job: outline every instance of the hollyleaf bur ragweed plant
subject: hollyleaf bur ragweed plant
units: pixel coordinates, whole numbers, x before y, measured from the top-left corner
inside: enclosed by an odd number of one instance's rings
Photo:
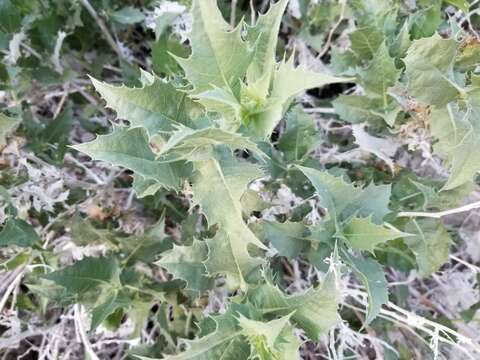
[[[244,20],[227,22],[215,0],[193,0],[190,11],[193,23],[187,38],[191,54],[170,53],[165,68],[156,63],[158,73],[141,70],[138,87],[112,85],[91,77],[94,88],[118,118],[110,132],[71,147],[88,157],[129,171],[136,197],[163,209],[161,219],[142,234],[128,236],[98,226],[76,214],[66,223],[77,243],[102,245],[102,256],[86,256],[63,269],[56,257],[38,247],[39,236],[14,206],[7,191],[0,186],[0,194],[4,199],[6,220],[0,232],[0,246],[16,246],[38,252],[46,269],[27,285],[30,291],[59,305],[82,304],[89,310],[90,334],[101,326],[112,329],[130,321],[133,337],[137,337],[154,307],[159,336],[155,349],[134,348],[128,356],[140,359],[254,359],[271,360],[309,358],[305,350],[328,337],[327,354],[355,355],[353,342],[370,345],[378,358],[409,358],[393,336],[380,340],[361,331],[377,324],[385,331],[388,322],[418,331],[436,358],[446,345],[480,357],[480,347],[463,327],[461,332],[406,311],[395,303],[407,304],[402,286],[417,281],[422,292],[428,279],[448,262],[450,248],[460,233],[445,220],[448,216],[480,207],[478,203],[459,206],[473,190],[480,163],[475,150],[480,144],[480,44],[477,34],[442,16],[443,12],[459,9],[467,13],[470,5],[462,1],[418,1],[414,9],[400,1],[362,0],[326,2],[291,1],[286,29],[281,29],[289,0],[277,0],[261,15],[252,12],[250,25]],[[17,117],[0,115],[0,147],[19,124]],[[142,14],[130,7],[114,14],[116,22],[138,22]],[[282,30],[300,41],[281,47]],[[156,41],[166,41],[160,21],[155,29]],[[409,272],[415,276],[394,282],[396,272]],[[338,95],[333,99],[316,96],[324,90]],[[301,46],[313,49],[318,57],[310,59]],[[96,356],[85,340],[85,353],[92,358]],[[315,114],[329,114],[328,120]]]
[[[318,73],[294,66],[293,56],[277,64],[275,59],[278,31],[287,1],[279,1],[251,27],[241,22],[233,29],[224,20],[214,1],[200,0],[192,4],[193,26],[191,34],[192,53],[188,59],[176,58],[184,70],[187,86],[180,88],[151,74],[144,74],[143,88],[115,87],[93,80],[95,87],[119,117],[128,121],[128,126],[116,126],[111,134],[100,136],[93,141],[73,147],[95,159],[131,169],[135,175],[135,188],[139,196],[164,188],[180,192],[187,184],[191,184],[193,206],[198,205],[210,227],[216,227],[215,235],[204,240],[194,239],[190,246],[176,246],[162,255],[158,263],[176,277],[186,282],[186,289],[199,296],[213,287],[215,278],[223,276],[230,291],[241,290],[245,297],[238,305],[238,309],[214,319],[217,327],[212,334],[191,343],[185,353],[171,358],[198,358],[237,357],[239,352],[246,356],[275,357],[296,354],[299,343],[292,335],[293,324],[303,329],[315,340],[337,321],[338,292],[332,272],[324,284],[302,295],[289,297],[264,280],[269,265],[265,253],[267,247],[244,220],[241,199],[251,182],[265,176],[264,164],[269,159],[260,149],[256,142],[268,139],[288,108],[293,96],[302,91],[333,83],[352,82],[353,78],[344,78]],[[331,192],[332,211],[339,212],[346,207],[345,199],[337,199],[335,185],[330,190],[330,180],[347,189],[346,196],[355,195],[358,206],[363,207],[366,200],[360,191],[338,179],[317,170],[302,168],[320,192]],[[345,235],[354,248],[372,250],[374,245],[367,245],[365,235],[358,237],[358,228],[365,226],[374,234],[377,243],[402,236],[401,231],[389,230],[366,219],[366,224],[350,221],[351,234]],[[234,150],[246,150],[249,156],[246,161],[234,155]],[[361,211],[367,217],[376,211],[369,206]],[[261,299],[252,303],[247,299],[251,291],[255,299]],[[384,217],[385,203],[376,218]],[[338,227],[337,218],[333,215],[332,222]],[[322,176],[328,176],[326,183],[322,184]],[[55,280],[55,272],[48,277]],[[266,294],[258,294],[263,287]]]

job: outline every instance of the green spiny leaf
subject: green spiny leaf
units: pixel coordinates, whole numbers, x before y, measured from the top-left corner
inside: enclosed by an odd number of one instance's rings
[[[332,326],[336,324],[338,319],[337,310],[340,298],[340,293],[336,286],[336,282],[333,273],[328,273],[322,284],[316,288],[310,289],[303,293],[287,296],[279,289],[269,282],[251,290],[247,295],[250,302],[265,314],[274,314],[284,316],[293,313],[291,318],[294,323],[305,331],[308,337],[314,341],[318,341],[321,335],[327,332]]]
[[[451,39],[442,39],[437,33],[431,37],[414,41],[408,50],[405,60],[406,69],[405,73],[408,80],[408,89],[411,94],[423,102],[440,107],[445,105],[461,96],[463,91],[459,87],[452,78],[450,74],[457,49],[457,44],[455,40]]]
[[[448,261],[449,249],[451,242],[450,236],[442,224],[438,220],[432,219],[413,219],[405,226],[405,230],[415,235],[404,239],[407,245],[412,251],[416,257],[420,275],[423,277],[429,276],[440,268],[440,266]]]
[[[119,271],[118,264],[114,257],[87,257],[72,265],[60,270],[44,275],[43,277],[54,282],[59,285],[63,286],[69,293],[80,295],[100,287],[111,287],[119,284]]]
[[[197,107],[192,101],[188,99],[187,94],[175,88],[171,83],[167,83],[155,76],[152,82],[140,88],[130,88],[123,86],[113,86],[99,81],[93,78],[91,80],[95,88],[106,102],[106,106],[116,111],[117,117],[129,121],[132,127],[143,127],[148,130],[149,137],[155,134],[159,131],[169,131],[173,130],[173,126],[181,124],[188,126],[192,126],[192,121],[191,117]]]
[[[360,251],[368,251],[372,253],[377,245],[391,240],[409,235],[393,228],[389,228],[373,223],[370,218],[353,218],[345,227],[343,230],[343,235],[346,239],[349,245],[354,249]]]
[[[156,161],[155,156],[149,145],[146,130],[142,128],[137,128],[129,129],[125,127],[115,127],[110,134],[98,136],[95,140],[71,147],[77,150],[85,153],[93,159],[98,160],[105,161],[113,165],[122,166],[135,172],[137,176],[141,176],[147,180],[152,180],[158,183],[162,186],[168,189],[180,189],[180,180],[179,175],[174,166]]]
[[[202,262],[206,260],[208,251],[206,243],[198,240],[194,240],[192,245],[188,246],[182,246],[174,245],[173,249],[163,254],[161,259],[156,263],[159,265],[167,269],[175,278],[179,278],[186,281],[186,289],[191,290],[198,295],[213,287],[213,279],[207,275],[205,266]]]
[[[351,256],[345,253],[344,257],[347,263],[353,270],[365,287],[368,293],[368,299],[369,303],[367,315],[365,321],[366,325],[369,325],[376,317],[380,312],[382,305],[388,303],[388,292],[387,283],[382,265],[373,259],[371,258],[360,258]]]
[[[28,223],[23,220],[14,218],[9,218],[5,223],[4,227],[0,233],[0,247],[4,246],[15,245],[22,247],[30,247],[34,245],[40,239],[32,226]]]
[[[240,89],[240,81],[245,75],[254,55],[254,49],[250,48],[246,42],[242,40],[241,34],[243,26],[243,21],[234,29],[226,22],[216,4],[216,0],[194,0],[191,13],[194,20],[190,38],[192,49],[192,54],[188,59],[176,58],[178,62],[184,70],[187,78],[193,86],[193,93],[197,94],[211,89],[212,85],[222,88],[231,90],[237,96]]]
[[[230,286],[234,287],[239,286],[243,288],[246,286],[245,278],[264,261],[259,258],[254,258],[248,253],[247,246],[251,244],[263,249],[265,247],[256,237],[243,221],[240,199],[244,192],[247,184],[256,178],[261,176],[259,169],[253,165],[243,165],[244,172],[242,176],[237,177],[238,166],[234,168],[226,166],[227,172],[222,169],[221,164],[215,159],[195,163],[196,174],[193,180],[193,201],[200,206],[210,225],[216,224],[220,227],[215,236],[207,241],[209,251],[208,258],[204,263],[210,275],[226,274]]]

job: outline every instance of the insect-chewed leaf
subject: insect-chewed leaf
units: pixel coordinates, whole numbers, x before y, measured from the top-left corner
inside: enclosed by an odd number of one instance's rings
[[[206,243],[198,240],[194,240],[193,244],[189,246],[180,246],[174,245],[174,248],[162,254],[162,258],[157,262],[157,264],[167,269],[176,278],[180,278],[186,282],[186,289],[195,292],[198,296],[212,287],[214,283],[213,278],[209,277],[206,271],[205,265],[203,263],[207,258],[208,249]]]
[[[247,294],[248,300],[261,311],[265,314],[275,314],[283,316],[293,313],[291,317],[292,321],[299,327],[303,329],[311,340],[316,341],[338,321],[337,309],[340,301],[340,293],[337,287],[335,277],[333,273],[328,273],[321,285],[316,288],[312,288],[301,294],[286,296],[279,288],[268,282],[250,290]]]
[[[90,142],[72,146],[73,148],[86,154],[93,159],[104,161],[117,166],[122,166],[133,171],[138,175],[148,180],[152,180],[169,189],[180,189],[181,179],[174,166],[168,164],[155,161],[155,156],[149,146],[146,130],[142,128],[137,128],[129,129],[125,127],[115,127],[111,133],[106,135],[100,135],[94,140]]]
[[[72,265],[60,270],[44,275],[43,277],[54,282],[63,287],[70,293],[80,295],[100,287],[111,287],[119,284],[119,269],[117,261],[114,257],[87,257]]]
[[[172,131],[174,125],[182,124],[186,126],[192,126],[191,114],[199,107],[193,103],[188,97],[186,93],[175,88],[171,83],[167,83],[155,76],[151,82],[146,84],[140,88],[130,88],[123,86],[115,86],[104,83],[92,78],[91,79],[95,88],[106,102],[106,106],[117,112],[117,117],[129,121],[132,127],[144,127],[150,136],[154,135],[159,131]]]

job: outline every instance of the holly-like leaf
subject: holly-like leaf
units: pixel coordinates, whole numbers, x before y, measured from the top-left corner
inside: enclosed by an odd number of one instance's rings
[[[210,322],[208,328],[212,330],[205,336],[198,339],[190,340],[182,340],[186,347],[185,351],[175,355],[167,355],[162,359],[171,360],[205,360],[214,359],[237,360],[248,360],[251,353],[250,346],[243,334],[243,330],[238,325],[237,314],[230,309],[226,314],[209,318]],[[143,360],[153,360],[148,358],[136,356]]]
[[[240,134],[223,130],[219,128],[210,127],[198,130],[194,130],[186,127],[179,127],[171,136],[168,141],[161,149],[159,155],[170,161],[183,159],[191,161],[206,160],[212,156],[213,147],[220,145],[228,146],[231,151],[238,149],[245,149],[264,158],[267,156],[259,149],[255,143]]]
[[[186,289],[195,292],[195,294],[199,295],[212,288],[214,283],[213,279],[207,275],[206,269],[203,263],[206,260],[208,251],[206,243],[198,240],[194,240],[192,245],[188,246],[182,246],[174,245],[173,249],[163,254],[161,259],[156,263],[159,265],[167,269],[175,278],[179,278],[186,281]]]
[[[442,265],[448,261],[449,252],[449,248],[452,241],[448,233],[440,221],[433,219],[413,219],[405,226],[405,231],[415,235],[404,239],[407,245],[415,255],[417,262],[420,276],[425,277],[430,275],[438,270]]]
[[[430,117],[433,135],[439,139],[438,143],[434,147],[435,152],[446,158],[447,162],[450,166],[451,173],[448,180],[442,190],[451,190],[472,181],[475,175],[480,169],[480,161],[474,153],[480,144],[480,137],[478,134],[480,127],[480,91],[474,91],[470,93],[466,103],[466,111],[454,104],[450,104],[445,108],[433,111]]]
[[[354,249],[358,251],[368,251],[372,253],[377,245],[398,238],[404,237],[409,235],[394,228],[390,228],[373,223],[370,218],[357,218],[355,217],[347,224],[343,230],[343,235],[346,239],[349,245]]]
[[[304,250],[308,247],[309,243],[305,237],[307,230],[306,226],[301,223],[287,221],[283,223],[266,221],[264,224],[265,238],[271,242],[273,246],[278,252],[279,255],[292,259],[296,257]]]
[[[154,181],[168,189],[179,189],[181,180],[175,166],[157,161],[155,161],[155,155],[149,146],[147,134],[145,128],[136,128],[130,129],[126,127],[114,127],[112,133],[105,135],[100,135],[95,140],[71,147],[86,154],[93,159],[104,161],[117,166],[122,166],[135,172],[137,176],[141,176],[145,179]]]
[[[339,220],[345,220],[352,216],[357,216],[364,217],[371,216],[374,223],[380,223],[385,215],[390,212],[388,206],[391,190],[391,185],[378,185],[371,184],[363,189],[347,183],[340,177],[336,177],[325,171],[320,171],[316,169],[299,166],[297,166],[311,182],[321,199],[321,203],[331,214],[331,215]]]
[[[268,84],[275,64],[275,53],[282,16],[288,3],[288,0],[281,0],[274,4],[272,3],[267,13],[260,14],[254,26],[246,25],[246,39],[255,49],[253,60],[249,68],[249,80],[252,82],[258,80],[267,73],[268,80],[266,80]]]
[[[256,178],[261,176],[262,172],[255,165],[243,164],[243,175],[238,177],[238,165],[234,169],[226,165],[227,172],[224,172],[219,162],[213,158],[209,160],[195,163],[196,174],[193,180],[193,199],[195,203],[199,204],[210,225],[218,224],[219,228],[214,238],[207,240],[208,250],[208,258],[204,263],[210,275],[226,274],[230,287],[246,287],[245,279],[251,272],[263,263],[263,259],[251,257],[247,249],[249,243],[263,249],[266,248],[243,221],[240,199],[246,189],[246,185]]]
[[[87,257],[75,263],[62,269],[47,274],[43,276],[46,279],[50,280],[63,287],[71,294],[80,295],[92,290],[102,287],[111,287],[119,284],[119,271],[118,264],[115,258],[111,257]]]
[[[411,94],[421,101],[438,107],[443,106],[456,99],[463,94],[463,90],[457,85],[450,74],[452,70],[453,62],[457,49],[457,44],[455,40],[451,39],[442,39],[437,33],[431,37],[414,41],[408,50],[407,55],[404,61],[406,66],[405,74],[408,82],[408,89]]]
[[[116,289],[107,289],[104,295],[99,297],[98,304],[91,310],[91,318],[90,331],[92,331],[98,327],[108,316],[120,308],[127,308],[130,304],[130,300],[127,295],[123,292]]]
[[[216,0],[194,0],[191,11],[192,16],[194,20],[192,29],[189,35],[192,51],[191,56],[186,59],[176,57],[176,59],[185,72],[186,77],[193,86],[193,94],[198,94],[212,89],[212,85],[225,89],[231,90],[235,96],[239,94],[241,80],[245,75],[254,55],[254,50],[242,38],[243,21],[234,29],[226,22],[216,4]]]
[[[373,58],[376,53],[378,49],[384,41],[384,36],[380,30],[375,26],[371,25],[360,28],[349,34],[349,36],[351,43],[351,48],[361,59],[365,59],[367,60]]]
[[[186,93],[175,88],[171,83],[167,83],[157,77],[153,77],[152,81],[139,88],[129,88],[125,86],[115,86],[104,83],[92,78],[90,78],[95,88],[106,102],[106,106],[110,108],[116,112],[118,118],[128,120],[132,127],[143,127],[148,130],[149,137],[155,134],[159,131],[169,131],[173,130],[173,126],[182,124],[186,126],[192,126],[192,117],[198,107],[188,98]]]
[[[271,100],[266,110],[253,114],[248,121],[257,135],[264,138],[270,135],[282,117],[286,109],[289,102],[294,95],[306,90],[323,86],[334,83],[341,83],[352,82],[353,78],[345,78],[337,77],[326,74],[311,71],[302,66],[294,67],[294,58],[292,55],[288,60],[280,62],[274,72],[270,95]]]
[[[335,278],[333,273],[328,273],[322,284],[315,288],[310,289],[303,293],[286,296],[279,288],[268,282],[265,284],[253,289],[247,293],[248,300],[257,308],[265,314],[274,314],[282,316],[288,315],[292,313],[291,319],[296,325],[304,330],[309,338],[314,341],[318,341],[321,335],[327,332],[338,320],[337,310],[340,298],[340,294],[337,288]]]
[[[249,319],[241,314],[238,318],[238,323],[251,347],[252,356],[262,359],[272,359],[285,360],[298,358],[298,349],[300,342],[292,333],[293,329],[289,322],[292,314],[287,315],[280,318],[266,322]]]
[[[388,105],[387,92],[388,88],[394,85],[400,76],[400,71],[396,68],[394,60],[389,54],[387,46],[384,41],[376,51],[368,67],[360,72],[361,83],[367,92],[373,93],[380,97],[385,105]]]
[[[343,257],[347,263],[352,269],[363,284],[367,290],[369,303],[367,315],[365,321],[366,325],[370,324],[378,315],[380,312],[382,305],[388,302],[388,286],[382,265],[373,259],[371,258],[362,258],[354,257],[346,253],[345,253]]]
[[[15,245],[22,247],[30,247],[34,245],[40,239],[32,226],[28,223],[23,220],[16,218],[9,218],[5,223],[0,233],[0,247],[4,246]]]
[[[286,115],[286,128],[281,137],[278,143],[278,149],[282,151],[287,162],[300,162],[306,158],[319,144],[321,142],[321,138],[317,131],[313,117],[306,113],[298,107],[296,107]]]

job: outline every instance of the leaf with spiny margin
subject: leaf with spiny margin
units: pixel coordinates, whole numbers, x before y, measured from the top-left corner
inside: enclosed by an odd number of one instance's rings
[[[256,81],[266,74],[269,83],[275,63],[275,55],[279,30],[283,14],[288,3],[288,0],[281,0],[274,4],[272,3],[266,14],[260,14],[254,26],[246,25],[246,39],[255,50],[253,60],[248,71],[248,78],[250,82]]]
[[[384,36],[382,32],[375,26],[367,26],[360,28],[349,34],[349,36],[351,43],[351,49],[356,53],[359,58],[367,60],[373,58],[376,53],[378,49],[384,41]]]
[[[374,54],[373,58],[368,67],[360,72],[361,84],[368,93],[378,96],[382,99],[385,106],[386,107],[388,103],[387,92],[388,88],[394,85],[400,76],[401,71],[396,68],[394,59],[390,55],[386,44],[383,41],[382,43]]]
[[[370,218],[358,218],[354,217],[344,228],[342,234],[352,249],[360,251],[368,251],[373,253],[375,248],[378,245],[394,239],[409,236],[409,234],[404,233],[394,228],[388,228],[384,226],[375,224]]]
[[[136,175],[141,176],[145,179],[155,181],[167,189],[180,189],[181,178],[176,170],[175,164],[172,165],[155,161],[155,156],[149,146],[147,134],[145,128],[130,128],[116,126],[110,134],[104,135],[100,135],[93,141],[73,146],[73,148],[88,155],[93,159],[107,162],[115,166],[121,166],[134,171]]]
[[[125,256],[121,261],[127,266],[133,266],[138,262],[142,262],[148,264],[155,260],[159,255],[172,248],[173,239],[165,234],[165,212],[158,222],[145,230],[143,234],[139,235],[133,235],[126,237],[118,238],[117,241],[122,252]]]
[[[175,57],[177,61],[185,72],[186,77],[193,86],[193,94],[198,94],[212,89],[212,85],[220,88],[229,89],[237,98],[240,88],[240,81],[245,76],[248,66],[251,64],[255,49],[249,47],[248,43],[242,39],[243,21],[234,29],[226,22],[216,4],[216,0],[194,0],[191,11],[193,22],[192,29],[189,36],[193,53],[187,59]]]
[[[215,324],[210,324],[209,328],[213,327],[212,331],[206,335],[200,338],[192,340],[182,340],[186,347],[185,351],[175,355],[165,355],[161,359],[170,360],[211,360],[215,359],[232,360],[246,360],[250,359],[251,350],[242,330],[238,325],[237,314],[235,314],[231,308],[225,314],[209,318],[210,322]],[[154,360],[147,357],[135,356],[142,360]]]
[[[437,219],[412,219],[405,225],[405,231],[415,235],[404,239],[405,242],[415,255],[419,271],[420,276],[426,277],[437,271],[442,265],[448,261],[449,255],[449,248],[452,241],[450,236],[441,222]]]
[[[450,169],[451,173],[448,180],[441,190],[451,190],[468,183],[472,181],[475,175],[480,169],[480,161],[476,154],[476,150],[480,144],[480,137],[478,134],[480,130],[480,91],[475,90],[470,92],[465,102],[461,105],[453,103],[449,104],[444,108],[434,109],[429,116],[430,127],[432,135],[438,139],[438,142],[433,145],[434,152],[445,160],[447,165]]]
[[[0,247],[4,246],[15,245],[22,247],[30,247],[34,245],[40,238],[37,234],[32,226],[28,223],[21,219],[15,218],[9,218],[5,223],[3,228],[0,233]]]
[[[334,176],[325,171],[322,171],[297,165],[296,167],[308,178],[321,198],[321,203],[331,214],[337,220],[346,220],[351,217],[356,216],[366,217],[370,215],[374,223],[381,223],[384,216],[390,212],[388,205],[391,192],[391,185],[376,185],[372,183],[364,188],[356,187],[352,184],[346,183],[343,178]]]
[[[291,318],[295,325],[303,329],[311,340],[316,341],[333,326],[337,323],[338,319],[337,310],[340,299],[340,293],[337,287],[335,277],[333,273],[329,272],[319,287],[309,289],[303,293],[286,296],[280,289],[269,282],[254,288],[249,289],[247,296],[248,300],[260,311],[266,314],[272,314],[283,316],[293,313]]]
[[[212,148],[216,146],[223,145],[227,146],[232,151],[239,149],[245,149],[263,158],[267,157],[257,146],[254,142],[240,134],[223,130],[219,128],[210,127],[197,130],[181,126],[177,128],[172,134],[167,143],[161,149],[159,155],[168,161],[184,159],[190,161],[199,161],[209,159],[212,155]]]
[[[405,73],[408,83],[408,91],[419,100],[425,103],[439,107],[444,106],[448,103],[460,97],[463,91],[459,87],[454,81],[450,74],[458,45],[456,41],[452,39],[442,39],[438,34],[434,34],[432,37],[415,40],[410,47],[404,60],[406,68]]]
[[[231,166],[231,162],[225,161],[223,167],[220,162],[214,159],[204,161],[195,162],[194,166],[196,171],[192,183],[194,204],[199,204],[210,226],[218,224],[219,228],[215,236],[207,240],[208,252],[208,258],[204,263],[210,275],[226,274],[229,287],[246,287],[245,278],[263,263],[263,259],[251,257],[246,247],[250,244],[265,249],[265,247],[243,221],[240,199],[246,189],[247,184],[263,174],[256,165],[245,163],[237,163],[236,166]],[[243,174],[238,173],[243,170]]]
[[[355,273],[367,290],[368,296],[368,301],[369,305],[365,321],[365,324],[368,325],[377,317],[380,312],[382,306],[388,302],[388,284],[385,277],[383,266],[372,258],[364,258],[354,257],[345,252],[341,255],[343,259]]]
[[[127,295],[123,292],[116,289],[108,289],[105,293],[100,296],[98,303],[91,311],[91,320],[90,331],[94,330],[111,314],[120,308],[125,308],[130,305],[131,301]]]
[[[6,144],[6,139],[17,127],[20,123],[21,119],[17,117],[11,117],[4,114],[0,113],[0,149],[4,147]]]
[[[402,109],[390,95],[386,97],[386,103],[380,97],[375,97],[356,95],[339,95],[332,103],[336,112],[342,120],[347,121],[353,124],[357,124],[367,122],[375,126],[383,126],[383,121],[392,127]]]
[[[381,123],[382,119],[380,109],[382,109],[383,101],[379,98],[371,98],[366,96],[354,95],[341,95],[332,102],[336,113],[337,113],[342,120],[347,121],[353,124],[368,122],[372,124],[376,124]]]
[[[306,233],[308,233],[307,227],[301,223],[287,221],[283,223],[270,221],[265,221],[264,224],[265,238],[272,243],[273,247],[277,250],[279,255],[292,259],[296,258],[300,253],[308,247],[309,242],[305,237]]]
[[[58,270],[44,275],[43,278],[50,280],[63,287],[71,294],[80,295],[100,287],[120,285],[118,263],[114,257],[87,257],[77,262],[60,270]]]
[[[270,95],[271,101],[269,107],[264,111],[253,115],[249,122],[257,135],[265,138],[269,136],[281,119],[291,98],[301,92],[306,90],[323,86],[334,83],[339,83],[352,82],[354,78],[345,78],[337,77],[322,73],[311,71],[302,66],[294,67],[294,57],[293,55],[286,61],[280,62],[275,69],[274,72]]]
[[[438,190],[430,183],[423,184],[417,181],[410,179],[410,181],[415,187],[416,192],[420,191],[424,199],[422,210],[427,211],[430,209],[443,209],[456,207],[461,205],[462,201],[474,190],[475,185],[473,182],[469,182],[450,190]]]
[[[282,151],[284,157],[287,162],[300,162],[307,158],[310,153],[314,151],[314,149],[318,147],[321,141],[321,136],[315,126],[315,119],[309,114],[305,113],[301,107],[296,107],[286,114],[286,128],[279,140],[277,146],[280,151]]]
[[[267,322],[250,319],[241,314],[238,318],[238,323],[251,347],[251,357],[263,360],[288,360],[298,358],[298,349],[300,342],[293,334],[293,328],[289,322],[292,314],[287,315]]]
[[[133,174],[133,182],[132,186],[134,190],[137,197],[140,198],[156,194],[163,186],[155,180],[150,179],[146,179],[140,175],[137,174]]]
[[[163,253],[161,259],[155,263],[164,268],[176,278],[180,278],[186,282],[186,289],[192,291],[198,296],[202,294],[213,287],[214,283],[214,279],[208,276],[205,266],[203,263],[207,258],[208,250],[205,242],[194,239],[192,245],[188,246],[182,246],[174,245],[172,249],[167,252]]]
[[[199,112],[198,107],[192,100],[190,100],[185,92],[177,89],[170,83],[165,82],[156,76],[153,78],[146,78],[146,82],[144,86],[140,88],[129,88],[125,86],[115,86],[90,78],[95,88],[106,102],[106,106],[116,112],[118,118],[129,121],[131,127],[145,127],[150,137],[161,131],[172,131],[174,125],[182,124],[186,126],[193,126],[192,119],[193,115]]]

